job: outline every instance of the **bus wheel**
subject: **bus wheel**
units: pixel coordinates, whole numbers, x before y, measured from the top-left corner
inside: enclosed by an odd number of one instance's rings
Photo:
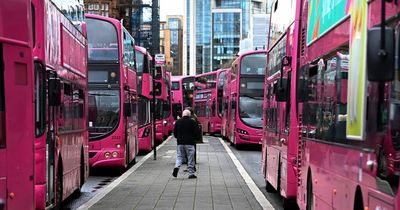
[[[82,190],[81,189],[84,184],[85,180],[85,163],[84,156],[83,147],[81,151],[81,156],[80,171],[80,189],[78,190]]]
[[[283,198],[283,209],[286,210],[291,210],[298,209],[298,207],[296,203],[296,199],[290,198]]]
[[[266,181],[266,187],[265,188],[267,192],[271,193],[275,193],[276,191],[274,187],[270,183],[267,179]]]
[[[314,200],[313,191],[313,187],[311,175],[310,173],[307,180],[307,197],[306,210],[313,210],[314,208]]]
[[[355,196],[354,205],[353,209],[356,210],[364,210],[363,200],[361,190],[359,186],[358,185]]]
[[[63,188],[63,172],[62,168],[61,161],[59,161],[56,178],[56,200],[55,207],[52,209],[57,210],[63,209],[61,207],[62,200]]]

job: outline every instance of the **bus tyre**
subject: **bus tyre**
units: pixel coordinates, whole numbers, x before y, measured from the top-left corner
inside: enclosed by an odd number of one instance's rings
[[[79,194],[80,192],[80,191],[82,188],[85,182],[85,165],[84,154],[83,149],[82,147],[81,155],[80,170],[80,183]]]
[[[312,182],[311,173],[308,177],[307,182],[307,195],[306,200],[307,198],[306,203],[307,201],[306,206],[306,210],[313,210],[314,208],[314,201],[313,190],[313,186]]]
[[[267,192],[271,193],[275,193],[276,191],[274,187],[270,183],[267,179],[266,181],[266,187],[265,188]]]
[[[299,209],[296,203],[296,200],[292,198],[283,198],[283,209],[286,210],[290,210]]]
[[[53,209],[56,210],[60,210],[62,209],[61,205],[62,201],[63,187],[63,173],[61,164],[59,163],[57,171],[56,180],[56,201],[55,205]]]
[[[353,209],[356,210],[364,210],[363,199],[360,187],[358,186],[355,194],[354,205]]]

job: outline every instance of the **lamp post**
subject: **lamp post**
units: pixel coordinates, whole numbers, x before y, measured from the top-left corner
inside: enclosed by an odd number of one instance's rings
[[[155,82],[156,74],[155,61],[154,57],[156,56],[153,56],[153,64],[152,71],[153,69],[152,76],[152,105],[153,103],[152,110],[152,120],[153,132],[152,136],[153,146],[154,160],[158,159],[157,158],[156,141],[156,116],[155,112],[156,106],[156,87]]]

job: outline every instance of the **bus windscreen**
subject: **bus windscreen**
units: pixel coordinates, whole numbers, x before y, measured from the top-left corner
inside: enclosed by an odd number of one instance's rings
[[[97,19],[89,18],[86,19],[87,25],[88,37],[89,51],[88,55],[89,61],[118,62],[119,58],[118,49],[118,40],[117,31],[115,27],[109,22]]]

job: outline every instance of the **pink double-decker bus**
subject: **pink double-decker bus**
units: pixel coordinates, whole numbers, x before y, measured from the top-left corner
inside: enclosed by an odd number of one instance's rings
[[[167,89],[167,100],[165,101],[164,114],[163,116],[164,120],[163,125],[164,123],[164,138],[168,137],[173,131],[174,127],[174,119],[172,113],[172,101],[171,82],[171,72],[167,71],[165,77],[165,82]]]
[[[152,70],[153,72],[152,63],[152,57],[144,47],[135,46],[136,52],[137,71],[138,79],[138,92],[139,96],[138,109],[138,119],[139,127],[138,131],[139,141],[139,152],[148,152],[152,150],[153,146],[152,136],[153,130],[151,115],[150,105],[151,105],[153,85],[152,82]]]
[[[172,102],[172,114],[175,120],[179,117],[181,117],[183,110],[188,107],[193,107],[193,99],[194,87],[195,77],[193,76],[172,76],[171,82]]]
[[[132,37],[119,21],[115,19],[102,16],[88,14],[86,17],[88,31],[89,53],[88,59],[89,77],[89,155],[91,167],[111,167],[126,168],[130,162],[134,162],[138,151],[138,124],[137,109],[138,105],[137,82],[135,52],[135,43]]]
[[[266,50],[257,50],[255,51],[247,52],[240,55],[232,64],[230,75],[230,101],[229,122],[229,138],[232,145],[251,144],[260,144],[262,135],[262,118],[264,85],[264,81],[266,62]]]
[[[203,129],[203,132],[206,132],[210,134],[214,134],[221,133],[222,108],[222,104],[223,86],[226,81],[226,70],[218,70],[216,71],[210,72],[198,75],[195,78],[194,105],[194,110]]]
[[[298,37],[299,17],[294,15],[299,11],[300,5],[300,1],[290,0],[285,1],[275,1],[272,6],[268,58],[265,81],[265,87],[263,115],[264,120],[263,124],[262,171],[266,181],[266,190],[269,192],[277,191],[283,198],[283,204],[285,209],[292,209],[296,201],[297,185],[295,165],[294,161],[297,157],[297,153],[298,123],[296,117],[296,109],[292,109],[291,106],[295,102],[296,94],[296,87],[294,84],[296,79],[298,56]],[[282,21],[283,16],[287,17]],[[281,92],[288,93],[286,95]]]
[[[155,115],[155,122],[156,126],[155,137],[156,141],[159,143],[163,141],[165,125],[164,122],[164,109],[166,109],[167,102],[168,96],[168,89],[167,84],[165,80],[166,74],[166,69],[164,66],[164,64],[159,62],[160,61],[155,61],[155,74],[154,89],[156,98],[155,102],[156,102],[153,110]],[[161,54],[158,54],[154,56],[157,56]]]
[[[277,189],[286,199],[295,197],[300,209],[400,209],[399,184],[400,175],[399,123],[399,81],[397,47],[399,40],[399,7],[396,2],[372,1],[351,1],[344,1],[334,5],[317,4],[312,0],[298,1],[294,7],[295,13],[293,29],[285,31],[295,34],[281,59],[283,76],[273,85],[270,75],[266,81],[266,134],[264,138],[263,157],[268,189]],[[327,7],[337,15],[329,21],[323,20],[317,11],[326,11]],[[288,2],[273,3],[273,11],[277,12],[280,8],[287,15]],[[271,62],[271,55],[277,54],[271,44],[267,62]],[[287,133],[284,127],[290,125]],[[280,137],[274,137],[274,130]],[[284,28],[275,26],[275,29]]]
[[[30,210],[35,209],[35,180],[36,176],[35,159],[35,129],[34,78],[34,69],[32,52],[32,48],[35,43],[32,36],[33,26],[32,27],[31,1],[25,0],[18,0],[14,1],[0,1],[0,6],[2,12],[0,14],[0,26],[11,30],[0,30],[0,209],[9,210],[16,210],[23,209]]]
[[[300,8],[301,22],[298,55],[300,59],[299,68],[296,84],[297,89],[297,102],[291,99],[291,120],[299,119],[300,129],[297,148],[292,148],[299,151],[296,159],[287,160],[297,164],[288,170],[297,169],[298,177],[297,201],[301,209],[384,209],[391,210],[400,209],[400,195],[399,191],[400,177],[400,140],[399,65],[399,19],[400,7],[397,1],[345,1],[332,5],[315,5],[313,0],[304,0]],[[335,18],[327,22],[323,19],[319,20],[318,11],[324,11],[328,8],[336,14]],[[292,112],[298,108],[298,113]]]
[[[221,125],[221,134],[223,139],[228,140],[229,140],[229,113],[231,109],[230,108],[230,78],[231,78],[230,74],[231,70],[230,69],[226,69],[225,74],[225,78],[226,78],[225,82],[222,86],[222,104],[221,102],[222,107]]]
[[[34,82],[34,91],[30,92],[35,95],[35,174],[34,178],[35,182],[36,209],[56,208],[60,206],[62,201],[74,192],[79,192],[88,175],[88,114],[87,110],[88,102],[87,42],[85,24],[83,24],[83,5],[78,2],[53,2],[49,0],[32,0],[31,5],[33,30]],[[22,76],[21,85],[29,81],[23,76],[26,72],[22,66],[18,66],[18,75]]]

